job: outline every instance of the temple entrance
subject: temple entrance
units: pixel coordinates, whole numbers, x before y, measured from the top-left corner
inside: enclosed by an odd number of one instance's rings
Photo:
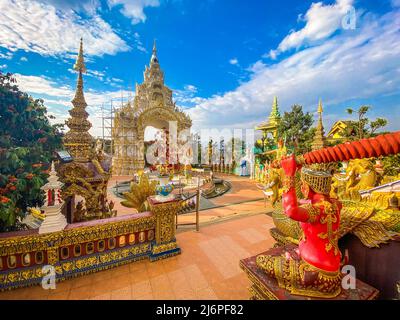
[[[152,127],[158,129],[166,128],[167,130],[171,130],[170,125],[172,122],[176,127],[177,134],[185,129],[190,129],[192,123],[189,117],[181,110],[176,106],[172,99],[172,90],[164,85],[164,74],[160,67],[156,49],[154,46],[152,56],[150,62],[150,67],[146,66],[144,74],[144,82],[136,86],[136,92],[134,100],[129,102],[117,111],[115,115],[112,135],[114,144],[113,167],[113,175],[134,175],[138,170],[142,170],[146,167],[145,151],[146,147],[145,142],[145,131],[147,127]]]

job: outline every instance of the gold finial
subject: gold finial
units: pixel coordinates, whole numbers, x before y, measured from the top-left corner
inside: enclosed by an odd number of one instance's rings
[[[156,43],[156,39],[154,39],[153,48],[153,53],[156,53],[157,52]]]
[[[275,107],[275,109],[278,105],[278,101],[277,96],[274,96],[273,101],[273,107]]]
[[[318,112],[320,114],[322,114],[323,110],[322,101],[323,100],[319,99]]]
[[[73,67],[76,71],[84,73],[86,72],[86,67],[84,62],[83,51],[83,38],[81,38],[80,41],[80,46],[78,56],[76,62]]]

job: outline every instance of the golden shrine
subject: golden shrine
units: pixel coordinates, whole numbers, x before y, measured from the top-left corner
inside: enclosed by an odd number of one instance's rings
[[[75,95],[72,101],[73,107],[69,112],[71,116],[66,122],[70,130],[66,134],[63,141],[65,147],[72,157],[74,161],[66,163],[61,163],[57,166],[60,176],[65,184],[63,195],[66,204],[64,211],[69,223],[87,220],[101,218],[110,217],[116,214],[113,210],[113,205],[107,201],[107,184],[111,175],[110,170],[110,160],[99,150],[96,151],[94,147],[94,140],[89,131],[92,125],[88,120],[88,114],[86,110],[87,104],[85,100],[83,89],[83,74],[86,70],[83,53],[83,40],[81,39],[79,52],[74,68],[78,73],[78,78]]]
[[[150,66],[145,68],[144,75],[144,82],[136,86],[136,93],[133,101],[130,101],[116,112],[114,122],[112,133],[114,144],[114,153],[112,162],[114,175],[132,175],[138,170],[145,168],[144,147],[144,133],[147,126],[152,126],[159,129],[169,129],[170,122],[175,122],[177,127],[177,133],[185,129],[190,129],[192,124],[190,118],[181,110],[177,107],[172,98],[172,90],[164,85],[164,73],[161,69],[157,55],[156,43],[154,42],[153,50],[150,62]]]
[[[261,123],[254,128],[258,130],[262,131],[264,141],[267,137],[270,132],[275,141],[277,141],[277,137],[278,131],[277,132],[279,122],[281,118],[278,107],[278,100],[276,96],[275,96],[273,100],[273,102],[271,112],[267,120]]]

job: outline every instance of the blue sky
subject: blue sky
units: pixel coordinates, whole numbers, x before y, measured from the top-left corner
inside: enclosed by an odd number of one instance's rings
[[[89,72],[85,77],[85,88],[93,135],[101,135],[98,106],[122,95],[128,98],[136,82],[142,82],[144,66],[149,62],[153,42],[156,38],[160,64],[165,73],[166,84],[173,90],[175,99],[192,117],[195,131],[204,128],[252,128],[268,116],[274,94],[278,96],[281,112],[288,111],[293,103],[301,104],[307,110],[315,113],[319,97],[323,100],[325,109],[324,122],[327,129],[338,119],[349,118],[344,109],[365,104],[372,106],[371,117],[381,116],[388,117],[390,130],[400,130],[400,0],[267,1],[211,0],[205,1],[183,0],[23,0],[0,0],[0,69],[15,73],[22,89],[37,97],[43,97],[50,111],[60,123],[67,119],[76,79],[72,67],[81,35],[84,39],[84,48]],[[354,28],[351,24],[352,7],[355,15]]]

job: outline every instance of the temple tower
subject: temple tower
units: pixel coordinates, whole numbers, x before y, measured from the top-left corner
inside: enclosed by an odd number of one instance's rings
[[[318,111],[318,122],[316,128],[315,134],[313,140],[312,146],[311,147],[313,151],[316,150],[323,148],[325,145],[324,129],[323,124],[322,118],[323,108],[321,99],[319,100]]]
[[[73,108],[69,111],[70,117],[66,122],[66,124],[70,130],[70,131],[66,133],[64,139],[63,138],[64,145],[76,162],[85,162],[90,159],[92,147],[92,138],[88,131],[91,127],[91,124],[88,120],[88,114],[86,111],[87,104],[84,97],[83,88],[83,79],[82,75],[86,70],[83,54],[83,41],[81,37],[79,53],[76,62],[73,68],[78,72],[78,77],[75,95],[72,101]]]

